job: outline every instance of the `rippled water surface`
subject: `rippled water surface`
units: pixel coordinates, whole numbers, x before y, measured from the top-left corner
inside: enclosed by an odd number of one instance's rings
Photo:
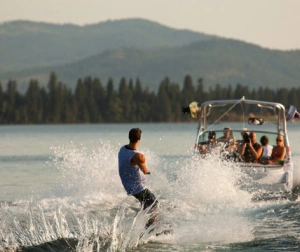
[[[239,185],[245,178],[243,174],[233,167],[214,159],[202,160],[194,157],[192,149],[197,128],[196,124],[107,124],[99,125],[5,126],[0,127],[1,140],[0,155],[0,251],[142,251],[299,251],[300,243],[300,206],[298,197],[277,197],[253,201],[253,195],[241,189]],[[140,150],[146,155],[148,168],[151,172],[147,182],[149,187],[159,199],[159,218],[153,230],[145,230],[144,225],[151,214],[141,211],[139,204],[135,198],[127,196],[123,189],[118,175],[117,154],[120,147],[128,142],[128,130],[133,127],[139,127],[143,130]],[[300,139],[300,124],[288,124],[291,147],[295,165],[295,183],[299,183]]]

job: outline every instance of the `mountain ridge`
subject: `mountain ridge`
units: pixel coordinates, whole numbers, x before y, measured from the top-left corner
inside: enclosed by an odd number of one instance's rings
[[[139,78],[145,86],[155,90],[163,79],[167,76],[174,82],[181,84],[186,75],[191,75],[194,79],[203,78],[208,86],[217,84],[226,85],[234,85],[238,84],[248,85],[253,88],[261,86],[276,87],[294,87],[299,85],[300,73],[300,50],[273,50],[239,40],[229,39],[183,30],[174,29],[154,22],[142,19],[130,19],[126,20],[109,21],[88,25],[83,27],[70,24],[60,25],[70,32],[62,32],[57,30],[57,25],[44,25],[48,27],[51,37],[55,33],[51,30],[55,27],[56,34],[61,35],[65,45],[54,39],[49,41],[56,42],[59,50],[54,53],[50,47],[46,55],[50,60],[45,65],[41,64],[37,67],[33,67],[27,62],[28,58],[24,58],[27,68],[0,72],[0,80],[4,83],[9,79],[16,79],[18,83],[22,85],[28,83],[30,79],[37,79],[45,85],[51,71],[57,73],[59,80],[74,88],[78,79],[88,76],[97,77],[103,82],[111,78],[118,82],[122,77],[129,78]],[[10,27],[23,25],[35,31],[38,24],[31,25],[30,21],[16,22]],[[48,30],[42,29],[43,36],[37,38],[48,42],[49,34],[45,35]],[[19,50],[26,50],[29,44],[19,46]],[[68,62],[61,62],[62,56],[68,56]],[[73,41],[75,36],[83,36],[80,41]],[[16,61],[16,55],[12,54],[12,62]],[[31,37],[29,33],[25,33],[25,38]],[[79,51],[82,51],[75,58],[74,54]],[[4,32],[0,24],[0,34]],[[101,40],[102,47],[96,45]],[[4,38],[0,35],[0,43]],[[68,46],[74,42],[74,47]],[[85,51],[88,47],[90,54]],[[28,56],[34,58],[35,54]],[[91,29],[87,32],[84,28]],[[99,32],[99,36],[93,31]],[[71,50],[73,54],[68,55]],[[13,30],[18,35],[18,31]],[[94,45],[86,46],[90,43]],[[4,52],[0,50],[0,55]],[[59,63],[50,63],[54,61]]]
[[[213,36],[186,30],[176,30],[151,21],[140,19],[125,19],[125,20],[101,22],[97,24],[82,26],[68,24],[58,25],[41,22],[23,21],[14,21],[6,23],[0,25],[0,55],[2,60],[0,62],[0,74],[7,72],[16,71],[41,66],[47,66],[70,63],[106,50],[126,46],[131,46],[142,49],[147,48],[171,47],[190,43],[194,41],[209,39]]]

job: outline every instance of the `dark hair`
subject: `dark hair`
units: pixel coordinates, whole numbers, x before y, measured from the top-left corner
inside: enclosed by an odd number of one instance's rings
[[[246,143],[250,143],[250,136],[247,132],[243,132],[242,138],[243,136],[243,142]]]
[[[213,139],[216,138],[216,134],[215,131],[209,131],[208,137],[209,139]]]
[[[268,144],[269,142],[269,141],[268,137],[264,135],[264,136],[261,137],[260,141],[263,146]]]
[[[135,143],[139,140],[141,139],[141,135],[142,131],[138,128],[132,128],[129,132],[129,139],[131,143]]]

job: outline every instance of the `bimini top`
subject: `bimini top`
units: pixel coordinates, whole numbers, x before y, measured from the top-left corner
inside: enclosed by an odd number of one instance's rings
[[[284,106],[280,103],[264,101],[254,100],[249,100],[242,97],[241,99],[223,100],[211,100],[204,102],[199,106],[199,103],[195,117],[199,119],[200,126],[206,131],[208,124],[221,124],[229,121],[232,122],[239,122],[243,124],[245,128],[249,125],[260,125],[267,124],[271,131],[286,134],[286,111]]]

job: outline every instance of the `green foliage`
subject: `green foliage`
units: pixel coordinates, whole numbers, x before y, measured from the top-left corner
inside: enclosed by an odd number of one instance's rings
[[[105,88],[99,79],[88,76],[83,79],[78,79],[76,87],[73,93],[66,85],[59,81],[56,73],[51,72],[47,88],[40,87],[37,80],[30,80],[27,91],[23,94],[18,91],[16,81],[9,80],[4,90],[0,82],[0,124],[45,124],[50,123],[54,124],[63,123],[117,123],[150,122],[185,122],[194,120],[189,116],[181,113],[181,107],[187,107],[191,101],[197,101],[201,103],[207,100],[222,99],[239,99],[243,96],[250,99],[274,101],[287,105],[293,105],[300,108],[300,101],[296,94],[299,94],[300,87],[296,88],[288,89],[286,87],[273,90],[263,87],[251,90],[246,86],[239,84],[234,88],[230,85],[226,88],[216,83],[215,87],[210,86],[207,92],[204,83],[203,78],[199,78],[196,87],[190,75],[185,76],[182,90],[178,83],[173,83],[167,76],[160,82],[157,94],[150,92],[148,88],[143,88],[139,78],[134,82],[131,78],[128,83],[126,78],[121,78],[118,88],[114,88],[114,80],[110,77]],[[235,114],[231,114],[230,119],[235,120]]]
[[[71,88],[74,88],[74,84],[80,76],[94,76],[103,79],[107,79],[112,76],[117,79],[125,78],[127,79],[133,76],[138,76],[143,79],[143,84],[153,90],[157,90],[162,77],[167,76],[173,80],[182,82],[182,77],[188,75],[194,79],[200,76],[205,80],[208,86],[219,84],[222,86],[232,84],[234,89],[238,82],[252,89],[262,86],[272,88],[278,88],[284,86],[288,88],[296,87],[299,85],[300,73],[300,51],[279,51],[266,49],[253,45],[235,40],[225,39],[215,39],[208,41],[202,41],[181,47],[153,49],[146,50],[124,47],[103,52],[70,64],[41,68],[29,71],[24,71],[7,75],[2,74],[2,80],[9,76],[14,76],[18,82],[23,83],[29,79],[34,78],[46,82],[50,71],[55,71],[60,77],[63,82]],[[184,80],[183,85],[187,84],[188,80]]]

